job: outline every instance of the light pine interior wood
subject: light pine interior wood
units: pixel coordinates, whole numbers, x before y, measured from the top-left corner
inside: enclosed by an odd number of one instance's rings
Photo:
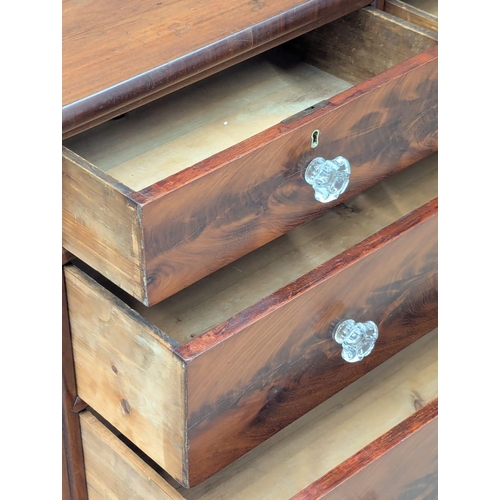
[[[438,0],[403,0],[407,3],[427,13],[438,17]]]
[[[130,488],[134,487],[137,499],[236,500],[283,500],[288,499],[410,416],[417,410],[438,396],[438,334],[434,330],[305,415],[205,482],[189,490],[179,487],[163,472],[159,474],[147,465],[91,414],[86,412],[81,415],[83,444],[89,489],[89,500],[99,500],[115,498],[130,498]],[[110,485],[116,488],[116,493],[110,494]]]
[[[152,307],[147,307],[131,298],[127,302],[144,317],[180,344],[184,344],[276,291],[321,264],[334,257],[437,196],[437,153],[392,176],[329,211],[319,218],[295,229],[158,304]]]
[[[343,40],[335,40],[336,24],[326,29],[327,37],[315,40],[308,54],[301,53],[302,40],[274,49],[137,109],[118,119],[113,120],[64,141],[64,145],[133,190],[140,190],[233,146],[326,99],[330,98],[412,56],[429,43],[425,36],[382,12],[365,9],[348,21],[340,21]],[[409,39],[411,43],[400,43]],[[350,54],[347,59],[342,53]]]
[[[122,304],[111,293],[102,293],[98,286],[76,267],[70,265],[64,267],[71,330],[76,382],[79,396],[98,412],[106,417],[111,424],[140,447],[147,447],[151,458],[172,474],[177,479],[182,480],[185,457],[185,427],[182,423],[186,421],[184,366],[180,359],[173,353],[174,346],[160,335],[154,327],[123,308]]]
[[[65,141],[65,145],[132,189],[139,190],[184,169],[248,138],[317,103],[347,89],[353,85],[279,50],[249,60],[127,114],[121,119],[108,122],[96,128]]]

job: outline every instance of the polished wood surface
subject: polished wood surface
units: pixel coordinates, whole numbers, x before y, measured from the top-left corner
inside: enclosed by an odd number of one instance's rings
[[[73,266],[68,266],[65,270],[71,326],[73,333],[73,348],[79,395],[140,448],[147,450],[148,454],[180,481],[184,481],[185,441],[185,394],[184,367],[178,356],[173,352],[175,345],[160,331],[133,311],[128,309],[114,296],[101,290],[83,273]],[[161,404],[157,404],[159,396],[161,394]]]
[[[234,262],[155,306],[148,307],[126,298],[122,292],[121,297],[147,320],[165,332],[180,345],[188,344],[196,337],[229,320],[235,315],[265,299],[318,266],[347,250],[375,233],[381,228],[391,224],[437,196],[438,178],[437,153],[426,158],[328,211],[317,219],[296,228],[274,241]],[[119,290],[115,287],[110,291],[120,295]]]
[[[87,491],[80,426],[79,414],[73,411],[75,402],[77,398],[77,392],[75,379],[70,327],[69,322],[65,282],[63,273],[62,280],[62,437],[63,453],[62,457],[63,467],[63,500],[87,500]]]
[[[399,0],[386,0],[384,8],[386,12],[419,26],[437,33],[438,29],[437,4],[437,0],[434,1],[436,8],[428,12],[418,8],[419,2],[412,2],[412,5],[407,2]],[[435,10],[435,14],[431,13]]]
[[[144,104],[144,100],[169,90],[173,85],[232,61],[239,57],[249,56],[283,42],[283,38],[295,36],[369,4],[370,0],[282,0],[270,2],[254,0],[237,4],[223,0],[212,2],[193,0],[142,1],[124,0],[95,1],[90,4],[72,0],[63,0],[62,18],[63,96],[63,133],[67,134],[90,122],[94,125],[98,119],[106,120],[132,104],[136,107]]]
[[[432,36],[377,10],[366,9],[337,26],[347,32],[386,33],[380,29],[386,22],[391,26],[385,45],[395,45],[394,59],[411,58],[309,110],[236,145],[138,192],[134,192],[70,151],[64,150],[63,205],[63,244],[71,252],[147,305],[153,305],[295,227],[319,215],[327,209],[436,150],[437,146],[437,46],[411,57],[413,53],[436,43]],[[332,158],[344,154],[351,161],[352,171],[349,189],[334,203],[323,205],[314,200],[311,187],[302,180],[302,172],[314,157]],[[362,58],[353,56],[352,76],[355,67],[363,68],[362,77],[370,77],[369,64],[393,64],[385,57]],[[350,36],[351,44],[365,54],[366,36]],[[320,145],[311,150],[311,132],[316,129],[321,131]],[[315,36],[313,47],[323,47],[333,57],[339,52],[329,48],[323,35],[323,46]],[[335,23],[329,28],[335,41]],[[96,204],[94,199],[105,199],[106,203]],[[344,58],[343,68],[350,61]]]
[[[323,212],[334,204],[338,204],[387,176],[437,150],[437,54],[432,52],[415,57],[404,69],[400,67],[339,95],[311,115],[295,122],[268,130],[263,138],[246,140],[237,151],[227,150],[202,163],[196,171],[197,179],[188,183],[188,176],[196,172],[183,171],[146,190],[146,202],[142,207],[147,273],[147,288],[148,304],[152,305]],[[311,187],[304,182],[301,174],[314,157],[335,158],[342,150],[353,165],[349,189],[335,202],[323,206],[314,199]],[[314,129],[322,130],[320,145],[314,150],[307,148]],[[172,218],[173,206],[179,218]],[[134,195],[139,202],[143,194]],[[168,223],[169,231],[163,230]]]
[[[291,500],[340,500],[363,499],[377,500],[400,499],[423,500],[438,500],[438,403],[437,399],[422,408],[391,430],[295,496]]]
[[[177,352],[187,361],[188,407],[189,475],[191,484],[197,484],[274,434],[279,430],[437,326],[437,202],[432,202],[426,206],[301,278],[260,303],[209,332],[178,348]],[[362,363],[348,364],[340,356],[341,347],[331,340],[331,327],[346,318],[372,320],[379,326],[380,335],[374,350]]]
[[[90,500],[129,498],[132,491],[136,493],[137,500],[164,500],[172,498],[190,500],[287,500],[312,485],[323,484],[330,487],[332,471],[342,471],[344,479],[350,477],[365,466],[377,466],[377,457],[383,462],[385,456],[394,456],[390,449],[396,449],[413,435],[419,434],[418,428],[425,429],[424,423],[432,418],[432,402],[437,396],[437,330],[425,336],[331,398],[202,484],[190,489],[180,487],[163,471],[143,455],[139,456],[89,412],[81,413],[81,421],[89,483]],[[404,463],[409,463],[410,454]],[[370,449],[373,455],[366,455]]]

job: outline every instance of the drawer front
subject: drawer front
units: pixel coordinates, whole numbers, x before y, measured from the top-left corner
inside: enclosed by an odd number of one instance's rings
[[[402,221],[385,229],[273,295],[265,304],[260,304],[177,350],[189,362],[187,368],[187,420],[189,447],[189,476],[193,484],[203,481],[217,470],[228,464],[437,326],[437,200]],[[342,347],[332,339],[332,329],[348,317],[360,322],[373,321],[378,326],[379,336],[371,353],[360,362],[348,363],[341,356]],[[211,340],[218,343],[207,351],[206,345]],[[241,329],[239,322],[248,324]]]
[[[89,500],[136,498],[140,499],[211,500],[227,499],[294,500],[365,498],[436,498],[437,468],[437,334],[432,332],[318,407],[237,462],[196,487],[189,489],[180,487],[163,471],[139,450],[129,448],[116,431],[87,411],[80,413]]]
[[[198,484],[431,330],[437,325],[437,200],[434,200],[305,275],[218,326],[180,346],[101,286],[73,267],[66,270],[76,374],[80,397],[185,486]],[[342,358],[342,346],[332,338],[332,327],[349,318],[361,322],[374,321],[380,332],[372,352],[359,362],[349,363]]]
[[[310,34],[298,43],[308,61],[325,71],[339,72],[346,81],[363,82],[213,156],[138,191],[128,188],[70,150],[65,149],[63,155],[63,246],[146,305],[153,305],[299,225],[319,215],[329,208],[437,150],[437,46],[433,37],[391,16],[366,9],[339,23]],[[319,157],[332,159],[338,156],[346,157],[351,165],[351,175],[347,189],[338,199],[325,204],[316,201],[313,188],[304,180],[304,172],[311,161]],[[380,52],[373,56],[373,69],[367,70],[364,46],[380,46]],[[311,137],[315,130],[319,130],[319,144],[313,148]],[[384,72],[383,65],[393,60],[402,62]],[[350,48],[354,46],[358,55],[352,64]],[[324,47],[321,52],[314,52],[318,46]],[[380,44],[381,35],[388,43]]]
[[[401,0],[386,0],[384,5],[384,10],[389,13],[423,28],[437,32],[438,30],[438,17],[437,13],[438,9],[438,0],[429,0],[425,2],[418,0],[403,1]]]

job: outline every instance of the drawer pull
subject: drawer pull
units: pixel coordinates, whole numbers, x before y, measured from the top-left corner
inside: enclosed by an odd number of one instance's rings
[[[352,363],[360,361],[365,357],[370,354],[373,349],[378,336],[378,329],[375,323],[371,321],[363,323],[357,323],[351,318],[340,323],[336,328],[332,336],[343,348],[341,354],[342,358],[346,361]]]
[[[348,185],[351,171],[349,161],[341,156],[339,156],[332,160],[327,160],[321,157],[313,159],[306,168],[304,177],[307,183],[313,187],[315,194],[315,199],[320,202],[327,203],[336,199],[345,191]]]

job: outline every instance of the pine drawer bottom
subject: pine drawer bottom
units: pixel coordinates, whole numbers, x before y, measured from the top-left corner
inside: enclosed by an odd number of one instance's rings
[[[80,414],[89,500],[133,499],[218,500],[226,499],[245,500],[380,498],[420,498],[437,499],[437,330],[434,330],[314,409],[231,465],[194,488],[186,489],[179,486],[153,463],[140,457],[90,412]]]

